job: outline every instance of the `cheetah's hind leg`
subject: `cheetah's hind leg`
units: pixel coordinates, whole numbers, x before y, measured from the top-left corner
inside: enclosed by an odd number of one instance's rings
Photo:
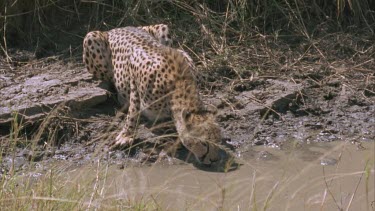
[[[105,32],[97,31],[92,31],[87,34],[84,39],[83,44],[83,61],[88,71],[93,74],[94,78],[106,81],[113,82],[113,68],[111,60],[111,53],[107,35]]]

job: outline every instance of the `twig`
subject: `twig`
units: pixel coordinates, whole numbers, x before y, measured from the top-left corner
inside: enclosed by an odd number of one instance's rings
[[[349,211],[351,205],[355,195],[358,189],[359,185],[361,181],[365,171],[366,171],[367,166],[369,162],[369,160],[367,160],[365,166],[365,168],[360,177],[355,188],[354,193],[353,193],[346,209],[346,211]]]
[[[3,40],[4,46],[0,45],[2,50],[3,50],[4,54],[5,54],[6,60],[9,66],[11,67],[10,64],[11,61],[12,63],[12,60],[10,56],[8,55],[7,48],[6,34],[7,22],[7,7],[6,4],[4,9],[5,13],[4,19],[3,32]]]
[[[338,209],[338,210],[342,211],[342,209],[339,205],[330,189],[326,179],[325,169],[323,165],[323,174],[324,182],[326,186],[326,189],[332,198]]]

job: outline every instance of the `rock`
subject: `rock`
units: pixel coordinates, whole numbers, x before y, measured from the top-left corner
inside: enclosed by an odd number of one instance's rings
[[[17,74],[11,75],[11,80],[9,77],[0,79],[0,82],[6,82],[1,84],[0,94],[1,98],[0,105],[0,125],[9,124],[12,120],[13,113],[18,113],[18,116],[24,118],[22,122],[32,122],[40,119],[46,116],[52,109],[58,105],[63,104],[75,109],[88,108],[106,101],[108,97],[105,89],[98,87],[99,82],[92,81],[89,73],[82,69],[65,69],[63,65],[59,64],[53,64],[56,66],[50,67],[49,71],[44,71],[44,73],[27,76],[23,75],[17,77]],[[31,70],[36,72],[38,70]]]
[[[332,166],[337,164],[338,160],[334,158],[330,157],[324,157],[326,158],[322,158],[320,161],[320,165],[325,166]]]

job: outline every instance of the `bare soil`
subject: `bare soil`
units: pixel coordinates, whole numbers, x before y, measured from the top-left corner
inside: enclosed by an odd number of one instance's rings
[[[312,43],[296,40],[291,42],[287,39],[258,41],[262,44],[237,49],[235,56],[229,56],[228,62],[220,62],[216,54],[208,55],[214,65],[207,65],[197,62],[202,100],[218,109],[217,119],[226,138],[224,141],[232,148],[234,154],[240,159],[247,159],[253,157],[268,158],[273,156],[266,152],[258,153],[252,150],[254,145],[263,145],[284,150],[292,143],[300,145],[316,142],[349,141],[361,148],[361,142],[373,142],[375,138],[375,49],[373,37],[346,34],[334,35],[327,34]],[[99,159],[106,160],[123,168],[128,165],[139,165],[161,162],[172,164],[194,162],[184,148],[178,149],[173,158],[165,153],[167,145],[175,140],[173,128],[152,124],[143,119],[140,124],[136,147],[131,150],[108,151],[108,145],[119,130],[124,115],[116,102],[114,90],[107,84],[93,81],[79,60],[55,57],[37,59],[29,52],[13,49],[8,53],[14,60],[9,65],[3,57],[0,61],[0,137],[3,161],[0,167],[0,173],[23,169],[38,162],[52,162],[56,160],[66,160],[80,164]],[[264,42],[268,42],[268,47],[264,49]],[[266,50],[272,49],[271,53]]]

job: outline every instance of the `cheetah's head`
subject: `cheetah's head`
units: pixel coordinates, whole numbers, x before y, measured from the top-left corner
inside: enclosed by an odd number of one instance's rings
[[[214,119],[213,114],[207,111],[203,111],[198,113],[192,113],[182,110],[180,118],[181,122],[179,130],[179,136],[182,143],[189,151],[193,153],[199,162],[205,165],[210,165],[216,163],[225,159],[226,154],[224,150],[219,147],[222,141],[222,137],[220,127],[215,123]]]

